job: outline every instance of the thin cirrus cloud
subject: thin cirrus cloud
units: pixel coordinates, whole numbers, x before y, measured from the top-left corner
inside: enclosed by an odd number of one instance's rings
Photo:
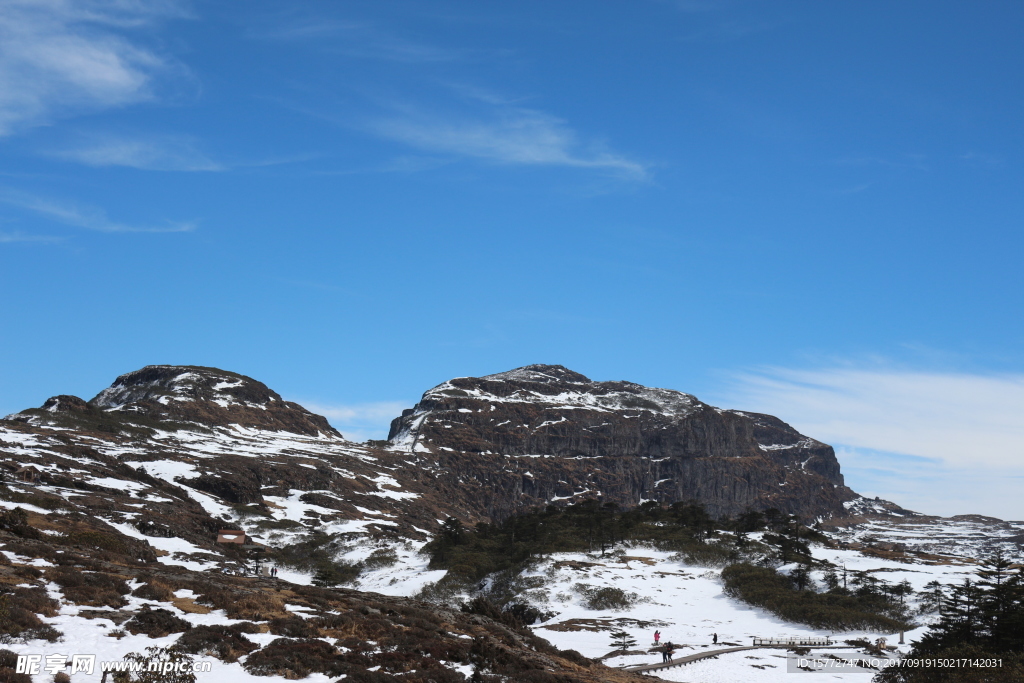
[[[991,468],[987,467],[948,466],[935,460],[858,448],[840,446],[835,450],[848,486],[868,497],[878,496],[919,512],[949,516],[961,514],[983,514],[1005,519],[1024,519],[1024,506],[1019,495],[1024,473],[1020,467]]]
[[[549,166],[571,167],[604,171],[629,180],[647,180],[648,168],[643,164],[592,145],[581,144],[576,133],[560,119],[535,110],[519,108],[506,108],[489,119],[447,119],[408,115],[381,119],[370,126],[377,134],[428,152],[453,155],[510,165]]]
[[[185,137],[161,137],[137,138],[106,136],[91,139],[83,143],[50,153],[54,157],[95,167],[121,166],[143,170],[170,171],[202,171],[211,172],[227,170],[226,166],[213,160],[199,150],[192,139]]]
[[[153,99],[153,78],[173,66],[165,58],[140,44],[138,37],[128,34],[165,18],[185,15],[179,4],[170,1],[110,0],[7,0],[0,4],[0,135],[9,135],[23,128],[43,124],[67,113],[117,107]]]
[[[891,369],[843,367],[827,369],[807,370],[776,368],[737,375],[729,397],[731,403],[778,416],[814,438],[835,444],[932,459],[949,468],[1013,469],[1024,475],[1024,375],[984,375],[964,373],[910,371]]]
[[[383,439],[387,437],[391,421],[400,415],[403,409],[409,407],[409,403],[394,401],[387,401],[345,405],[328,405],[311,402],[300,402],[304,407],[314,413],[324,416],[349,440],[360,442],[369,439]]]
[[[409,39],[366,22],[329,20],[319,17],[313,18],[305,17],[281,22],[271,27],[254,28],[249,32],[252,38],[304,43],[325,51],[362,59],[419,64],[427,62],[449,62],[463,57],[465,52],[443,48]]]
[[[62,242],[64,238],[56,236],[39,235],[29,234],[18,232],[9,233],[5,232],[0,232],[0,244],[24,243],[47,244],[53,244]]]
[[[168,233],[189,232],[196,229],[195,222],[170,222],[164,226],[143,226],[126,224],[110,220],[104,211],[96,207],[78,205],[51,199],[11,189],[0,188],[0,202],[24,210],[65,225],[106,233]]]

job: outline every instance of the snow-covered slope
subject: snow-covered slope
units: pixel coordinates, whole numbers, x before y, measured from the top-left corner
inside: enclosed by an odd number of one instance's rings
[[[355,593],[349,608],[316,606],[316,592],[304,593],[318,565],[301,562],[302,554],[364,568],[348,588],[388,595],[396,602],[415,595],[433,596],[444,571],[430,570],[420,549],[449,515],[472,525],[530,507],[596,495],[628,505],[645,500],[705,500],[718,515],[746,505],[810,512],[841,545],[814,548],[815,557],[922,588],[928,581],[959,582],[972,571],[974,560],[996,549],[1023,560],[1024,523],[969,516],[939,520],[845,490],[831,449],[770,416],[715,409],[686,394],[624,382],[595,382],[559,366],[532,366],[481,378],[453,379],[427,392],[418,406],[397,421],[389,449],[349,442],[318,417],[247,377],[209,368],[152,366],[123,376],[91,401],[63,395],[0,422],[0,461],[6,481],[0,492],[0,513],[20,507],[32,532],[10,517],[0,527],[0,591],[37,584],[62,601],[57,615],[39,618],[65,633],[65,641],[110,659],[155,644],[173,643],[177,636],[110,636],[116,615],[86,614],[95,607],[69,601],[49,578],[32,573],[56,565],[123,575],[133,590],[151,573],[185,584],[208,576],[223,580],[253,561],[238,549],[217,543],[219,529],[239,529],[280,563],[280,584],[233,576],[228,591],[270,591],[290,604],[278,616],[353,613],[372,620]],[[719,568],[694,566],[666,552],[640,547],[618,547],[604,556],[554,555],[519,576],[521,599],[550,614],[534,631],[559,646],[598,658],[612,651],[608,632],[621,627],[646,645],[654,628],[694,652],[706,650],[713,632],[724,642],[747,643],[754,636],[819,634],[736,601],[723,594]],[[786,663],[771,652],[737,653],[658,674],[664,679],[690,681],[779,681]],[[176,603],[131,596],[120,610],[130,615],[149,602],[195,625],[238,623],[221,607],[189,611],[190,588],[177,587]],[[589,609],[585,595],[604,586],[637,595],[635,605],[622,611]],[[62,651],[41,640],[5,645],[19,653]],[[492,637],[454,619],[451,639]],[[219,664],[218,675],[237,681],[252,678],[237,664]],[[612,667],[656,660],[655,654],[606,659]],[[442,664],[453,676],[470,674],[467,661],[451,659]],[[281,635],[264,630],[247,636],[262,649]],[[384,656],[366,635],[367,657]],[[431,614],[456,614],[451,600]],[[630,680],[588,673],[582,680]],[[339,680],[316,672],[308,680]]]

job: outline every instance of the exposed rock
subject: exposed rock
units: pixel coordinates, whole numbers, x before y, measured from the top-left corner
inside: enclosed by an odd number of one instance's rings
[[[119,376],[114,383],[87,403],[76,397],[63,395],[49,398],[40,409],[22,411],[8,419],[47,424],[70,419],[82,426],[92,426],[102,431],[118,431],[117,422],[150,429],[165,423],[168,428],[181,423],[210,427],[234,425],[268,431],[280,431],[313,436],[342,437],[323,417],[311,413],[298,404],[286,401],[262,383],[243,375],[208,367],[153,365]]]
[[[747,509],[775,508],[809,518],[843,513],[842,503],[856,496],[845,485],[832,447],[805,436],[772,416],[717,409],[681,392],[646,387],[630,382],[596,382],[561,366],[535,365],[484,377],[452,379],[426,392],[420,402],[393,422],[389,438],[393,447],[435,457],[442,469],[458,479],[478,482],[486,493],[479,501],[491,516],[503,516],[527,506],[593,494],[629,507],[645,500],[697,500],[714,515],[734,515]]]

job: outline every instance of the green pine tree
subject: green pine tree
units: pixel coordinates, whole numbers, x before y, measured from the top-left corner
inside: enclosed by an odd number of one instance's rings
[[[922,613],[927,613],[939,611],[945,598],[945,587],[937,580],[933,580],[925,585],[924,590],[918,593],[919,605],[919,611]]]
[[[619,651],[625,652],[631,648],[636,646],[637,642],[629,633],[622,630],[618,630],[611,633],[612,643]]]

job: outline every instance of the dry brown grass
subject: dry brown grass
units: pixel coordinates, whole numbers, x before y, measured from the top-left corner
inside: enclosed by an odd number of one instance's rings
[[[233,602],[227,609],[228,618],[258,621],[263,621],[277,617],[287,616],[284,601],[275,595],[267,593],[251,593]]]
[[[148,581],[134,590],[131,594],[137,597],[164,602],[168,602],[174,599],[173,591],[170,586],[158,579],[149,579]]]
[[[203,614],[207,614],[211,612],[212,608],[205,605],[197,604],[193,598],[189,597],[173,597],[170,601],[173,606],[186,613]]]

